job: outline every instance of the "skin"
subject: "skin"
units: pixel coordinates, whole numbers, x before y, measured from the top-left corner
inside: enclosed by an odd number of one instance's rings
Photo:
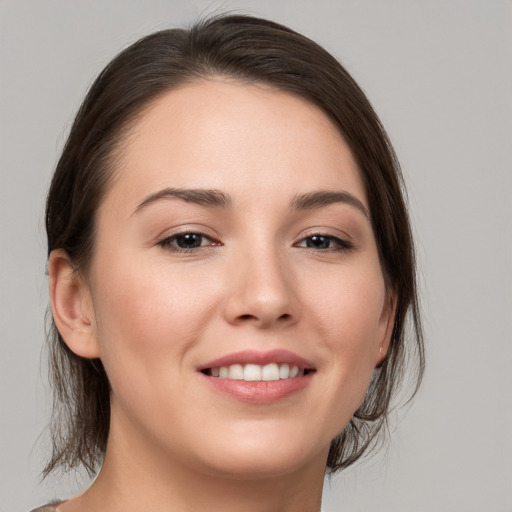
[[[49,265],[52,306],[57,327],[72,350],[83,357],[101,357],[112,386],[112,422],[105,463],[96,481],[84,494],[61,505],[59,511],[120,510],[185,511],[193,510],[318,512],[329,442],[342,430],[362,400],[373,371],[387,351],[394,311],[394,299],[386,290],[369,217],[355,203],[335,202],[311,208],[290,208],[295,196],[320,191],[344,191],[369,210],[360,172],[345,141],[326,115],[307,101],[263,85],[250,85],[212,79],[171,91],[153,102],[132,128],[122,150],[115,178],[98,211],[94,257],[87,275],[72,272],[72,265],[63,250],[52,251]],[[262,351],[287,349],[311,362],[315,371],[304,389],[272,403],[247,403],[210,388],[196,368],[216,358],[247,349]],[[228,206],[206,206],[169,197],[143,202],[166,188],[213,189],[231,197]],[[201,246],[186,252],[177,251],[175,233],[202,233]],[[309,247],[313,235],[329,237],[322,248]],[[336,240],[349,241],[350,249]]]

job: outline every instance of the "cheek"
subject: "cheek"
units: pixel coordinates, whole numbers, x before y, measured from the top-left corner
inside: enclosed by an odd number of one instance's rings
[[[308,290],[314,290],[310,302],[315,311],[316,320],[324,331],[331,343],[338,343],[343,350],[360,352],[367,348],[371,348],[380,341],[380,337],[383,333],[382,315],[386,298],[385,286],[379,267],[374,265],[367,265],[360,268],[349,267],[343,268],[338,272],[323,276],[316,275],[314,282],[309,283]]]
[[[184,267],[178,269],[160,264],[145,265],[136,258],[116,258],[116,267],[108,272],[98,272],[95,281],[97,285],[94,289],[94,304],[96,315],[97,334],[101,356],[110,377],[114,377],[113,372],[151,375],[160,366],[165,369],[172,359],[174,372],[179,372],[179,366],[188,351],[198,338],[201,327],[214,312],[216,307],[215,298],[219,293],[214,284],[205,285],[206,276],[201,272],[187,272]]]
[[[331,275],[330,279],[316,280],[317,285],[316,292],[310,301],[312,325],[319,333],[318,337],[325,355],[326,374],[330,376],[326,382],[332,402],[332,410],[338,410],[343,416],[341,423],[346,422],[361,403],[378,360],[380,346],[385,336],[387,322],[382,315],[386,298],[385,286],[379,267],[367,266],[360,269],[352,268],[346,272],[340,272],[335,277]]]

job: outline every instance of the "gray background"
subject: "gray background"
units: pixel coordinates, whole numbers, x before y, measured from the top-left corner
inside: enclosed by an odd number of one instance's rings
[[[348,471],[325,487],[325,511],[512,512],[512,275],[511,268],[512,246],[512,2],[503,0],[224,1],[84,1],[0,1],[0,512],[21,512],[56,496],[64,497],[80,486],[80,478],[51,479],[39,485],[39,473],[45,453],[44,443],[36,443],[48,416],[48,391],[41,356],[44,334],[43,315],[47,302],[45,270],[45,243],[41,228],[45,190],[74,113],[90,82],[115,53],[134,39],[159,28],[188,23],[206,11],[240,9],[280,21],[317,40],[341,60],[371,98],[395,145],[409,186],[411,207],[418,243],[429,362],[423,387],[412,406],[393,419],[396,430],[386,451]]]

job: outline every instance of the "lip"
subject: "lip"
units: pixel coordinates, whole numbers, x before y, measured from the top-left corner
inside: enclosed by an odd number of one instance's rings
[[[270,404],[278,402],[299,392],[308,386],[315,373],[311,372],[304,376],[275,381],[255,381],[251,382],[240,380],[223,379],[215,377],[211,377],[202,373],[198,374],[205,380],[207,385],[212,389],[238,401],[254,404]]]
[[[229,366],[235,364],[242,364],[240,365],[251,364],[264,365],[272,363],[282,364],[286,363],[297,366],[301,369],[306,369],[315,370],[314,365],[305,359],[290,351],[282,349],[267,351],[263,352],[254,350],[247,350],[234,353],[218,358],[198,367],[198,371],[214,368],[218,368],[222,366]]]
[[[298,377],[273,381],[250,381],[227,379],[209,376],[203,370],[236,364],[256,364],[264,366],[271,363],[286,364],[297,366],[301,369],[316,370],[310,362],[294,353],[287,350],[278,349],[264,352],[249,350],[234,353],[218,358],[198,367],[199,376],[204,379],[207,385],[213,390],[238,401],[254,404],[272,404],[298,393],[309,385],[316,371],[309,372],[305,375]]]

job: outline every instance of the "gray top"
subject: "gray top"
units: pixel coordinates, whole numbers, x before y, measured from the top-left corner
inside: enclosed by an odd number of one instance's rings
[[[32,510],[31,512],[56,512],[56,507],[60,504],[64,502],[62,501],[56,501]]]

